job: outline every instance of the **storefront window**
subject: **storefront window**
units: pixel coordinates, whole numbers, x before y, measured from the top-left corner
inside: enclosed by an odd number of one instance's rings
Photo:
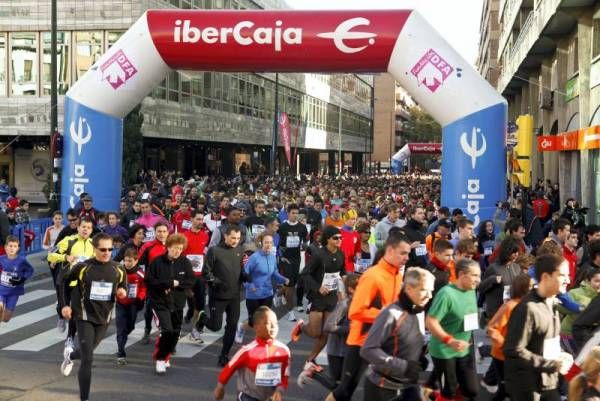
[[[6,96],[6,39],[4,34],[0,34],[0,96]]]
[[[91,32],[76,32],[76,53],[75,58],[76,66],[75,75],[75,80],[77,80],[99,59],[102,54],[102,32],[98,31]]]
[[[57,32],[57,80],[58,84],[57,89],[59,94],[65,94],[69,88],[71,77],[70,50],[70,34],[65,32]],[[50,95],[51,79],[50,73],[51,67],[51,36],[50,32],[42,32],[43,48],[43,59],[42,63],[43,75],[43,81],[42,85],[43,91],[43,95]]]
[[[38,74],[37,67],[38,62],[37,57],[37,37],[36,33],[19,33],[11,33],[11,62],[12,68],[11,91],[12,95],[37,95],[37,78]]]

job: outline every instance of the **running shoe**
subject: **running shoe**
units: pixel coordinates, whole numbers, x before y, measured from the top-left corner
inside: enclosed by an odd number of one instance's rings
[[[125,357],[118,357],[117,360],[117,365],[122,366],[127,365],[127,361]]]
[[[144,333],[143,338],[142,336],[141,343],[144,345],[146,345],[150,344],[150,332],[149,330],[145,330]]]
[[[245,331],[243,326],[244,326],[243,322],[238,322],[238,323],[235,336],[235,342],[239,344],[241,344],[243,343]]]
[[[306,361],[304,366],[302,370],[306,371],[319,372],[317,373],[323,372],[323,368],[314,361]]]
[[[204,342],[204,341],[201,337],[201,333],[195,328],[194,327],[189,335],[190,340],[198,344],[203,344]]]
[[[157,374],[160,375],[164,375],[166,372],[166,362],[163,360],[157,360],[155,369]]]
[[[66,331],[66,327],[67,325],[65,320],[61,318],[60,317],[57,321],[57,328],[60,333],[64,333]]]
[[[73,366],[73,361],[72,361],[70,356],[73,351],[72,348],[69,348],[65,347],[63,355],[64,358],[60,368],[61,370],[62,375],[66,377],[69,376],[72,370]]]
[[[299,340],[302,333],[302,328],[304,324],[304,322],[301,318],[295,325],[291,333],[291,340],[292,342],[296,342]]]
[[[296,321],[297,321],[297,319],[293,311],[294,310],[290,310],[287,315],[288,320],[293,322]]]

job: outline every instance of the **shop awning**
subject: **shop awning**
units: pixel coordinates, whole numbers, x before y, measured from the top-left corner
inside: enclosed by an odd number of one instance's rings
[[[562,133],[555,135],[546,135],[538,136],[538,151],[542,152],[555,151],[569,151],[591,149],[600,149],[600,125],[599,125]]]

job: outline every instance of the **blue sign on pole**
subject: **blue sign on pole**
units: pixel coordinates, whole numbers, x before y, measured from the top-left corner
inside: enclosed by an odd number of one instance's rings
[[[505,139],[507,112],[507,106],[501,103],[474,113],[443,127],[442,180],[442,205],[452,208],[460,208],[469,219],[473,220],[476,226],[483,220],[492,219],[496,208],[496,202],[506,200],[506,148]]]
[[[66,96],[65,107],[64,136],[61,191],[61,208],[64,212],[78,203],[80,194],[84,192],[89,193],[93,198],[95,208],[99,210],[118,210],[121,188],[123,121],[119,118],[110,116],[91,109]]]

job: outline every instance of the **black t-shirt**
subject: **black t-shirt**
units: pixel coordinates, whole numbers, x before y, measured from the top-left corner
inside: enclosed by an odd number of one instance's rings
[[[255,215],[249,217],[245,220],[244,224],[248,229],[251,235],[251,239],[254,240],[258,235],[264,231],[265,227],[265,221],[264,217],[260,217]]]
[[[301,223],[291,224],[287,221],[281,225],[278,232],[280,236],[279,246],[281,251],[281,255],[289,260],[300,261],[301,256],[300,255],[301,249],[308,240],[308,232],[306,226]]]

